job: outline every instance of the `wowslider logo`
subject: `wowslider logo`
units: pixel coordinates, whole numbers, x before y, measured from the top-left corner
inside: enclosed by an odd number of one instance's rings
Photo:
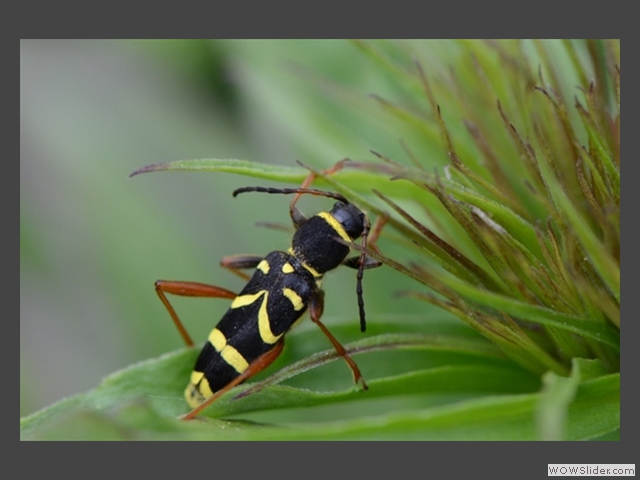
[[[635,476],[635,464],[548,464],[548,476]]]

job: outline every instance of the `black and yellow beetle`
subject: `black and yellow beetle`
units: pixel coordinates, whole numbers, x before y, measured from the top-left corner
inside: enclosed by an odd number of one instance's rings
[[[229,309],[211,332],[198,358],[185,393],[186,400],[192,409],[183,419],[191,419],[222,394],[266,368],[278,357],[284,347],[284,335],[308,310],[312,321],[318,325],[353,372],[355,382],[367,387],[358,367],[342,346],[320,321],[325,297],[320,285],[324,274],[342,265],[357,269],[357,293],[360,316],[361,330],[365,330],[365,317],[361,283],[364,269],[378,267],[380,263],[366,255],[367,248],[377,250],[374,243],[382,225],[370,232],[370,222],[364,213],[340,194],[307,188],[316,175],[311,174],[301,188],[286,188],[244,187],[233,192],[234,196],[246,192],[260,192],[276,194],[296,194],[290,205],[290,215],[296,230],[289,249],[285,251],[274,251],[265,256],[234,256],[223,259],[221,265],[238,273],[243,269],[255,267],[255,271],[239,295],[220,287],[200,283],[159,280],[155,283],[156,292],[167,309],[187,345],[194,345],[165,294],[185,296],[229,298],[233,300]],[[307,218],[295,207],[296,203],[303,193],[337,199],[332,209]],[[347,259],[350,249],[348,244],[362,236],[362,253]]]

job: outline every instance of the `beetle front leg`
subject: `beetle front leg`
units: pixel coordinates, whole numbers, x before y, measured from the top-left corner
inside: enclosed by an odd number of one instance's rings
[[[241,254],[224,257],[220,262],[221,266],[229,270],[243,279],[243,280],[248,281],[250,276],[240,270],[247,269],[255,269],[258,265],[264,258],[264,256]]]

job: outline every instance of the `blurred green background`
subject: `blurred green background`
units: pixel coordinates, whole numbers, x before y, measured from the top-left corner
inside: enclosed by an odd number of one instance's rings
[[[390,93],[395,86],[372,72],[375,68],[351,43],[340,41],[21,41],[20,276],[20,415],[25,415],[62,398],[95,387],[105,375],[135,362],[183,346],[152,285],[156,279],[193,280],[239,289],[242,281],[217,265],[223,256],[239,253],[264,253],[289,246],[287,233],[254,226],[257,221],[288,223],[287,198],[249,196],[231,198],[234,187],[271,183],[226,174],[154,173],[128,179],[128,174],[147,164],[189,158],[235,158],[292,166],[296,158],[316,167],[326,167],[347,156],[356,159],[371,158],[370,149],[393,155],[401,152],[398,134],[371,112],[377,107],[366,93]],[[365,298],[370,326],[379,314],[425,311],[426,305],[394,298],[393,292],[409,284],[407,280],[388,269],[382,274],[377,271],[365,274]],[[354,271],[340,268],[324,284],[328,295],[324,322],[329,326],[348,317],[357,331]],[[224,300],[175,299],[173,303],[195,339],[203,339],[228,306]],[[330,78],[355,91],[363,103],[343,104],[320,94],[324,83],[309,80],[309,71],[317,78]],[[302,207],[309,212],[328,206],[311,198]],[[309,322],[301,322],[300,330],[316,328]],[[432,43],[441,53],[446,44]]]

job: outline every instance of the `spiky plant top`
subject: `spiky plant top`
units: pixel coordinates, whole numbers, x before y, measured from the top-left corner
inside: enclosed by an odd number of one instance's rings
[[[599,358],[609,371],[619,370],[620,282],[620,91],[619,41],[507,42],[462,42],[465,52],[455,68],[429,75],[419,58],[404,70],[373,45],[358,43],[361,48],[405,83],[410,94],[395,102],[376,97],[384,109],[409,130],[420,130],[429,138],[437,131],[449,164],[434,169],[432,159],[422,159],[409,143],[402,143],[411,166],[406,161],[375,154],[386,163],[352,162],[347,167],[374,172],[408,184],[404,206],[383,192],[374,192],[403,219],[390,222],[419,248],[423,255],[408,255],[405,264],[386,258],[380,259],[430,288],[407,293],[434,303],[458,315],[524,367],[539,373],[549,370],[566,375],[573,358]]]

